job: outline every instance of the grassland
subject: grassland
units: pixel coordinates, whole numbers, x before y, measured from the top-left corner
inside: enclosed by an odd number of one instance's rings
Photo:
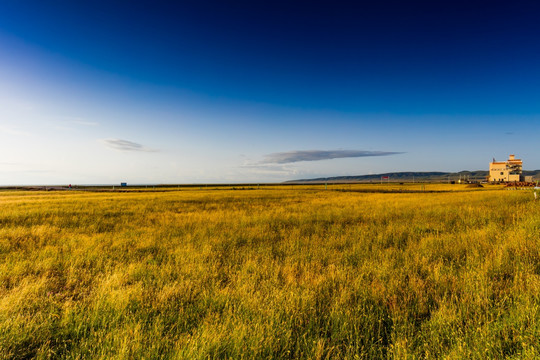
[[[382,193],[361,191],[393,189],[390,185],[334,186],[325,191],[323,187],[282,187],[247,190],[181,189],[159,192],[120,193],[0,191],[0,359],[52,358],[71,359],[136,359],[277,358],[331,359],[498,358],[540,358],[540,201],[535,203],[530,191],[507,191],[499,188],[467,189],[461,186],[428,186],[428,190],[453,190],[444,192]],[[411,190],[420,190],[419,184],[402,187]]]

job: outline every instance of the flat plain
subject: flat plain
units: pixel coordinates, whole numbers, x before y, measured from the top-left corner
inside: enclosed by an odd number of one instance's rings
[[[540,357],[540,201],[533,201],[532,191],[509,191],[495,186],[473,189],[460,185],[372,185],[290,186],[228,189],[218,188],[172,188],[162,192],[0,191],[0,359],[56,358],[67,359],[197,359],[218,358],[297,359],[534,358]]]

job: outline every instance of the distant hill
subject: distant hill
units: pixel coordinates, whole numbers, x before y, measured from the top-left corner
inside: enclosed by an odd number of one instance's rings
[[[341,176],[321,178],[291,180],[286,183],[322,182],[380,182],[382,177],[388,177],[389,181],[401,181],[405,182],[414,181],[422,182],[445,181],[452,180],[456,181],[460,179],[468,179],[476,181],[482,181],[486,179],[489,174],[489,171],[483,170],[479,170],[475,171],[462,171],[453,173],[449,172],[397,172],[377,174],[363,175]],[[540,180],[540,170],[523,170],[523,176],[533,176],[535,179]]]

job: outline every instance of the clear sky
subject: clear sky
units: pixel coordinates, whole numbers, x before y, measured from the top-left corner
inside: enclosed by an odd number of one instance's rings
[[[492,157],[503,160],[511,153],[524,160],[524,169],[540,169],[540,3],[536,1],[235,1],[46,1],[9,0],[0,2],[0,184],[80,184],[155,183],[258,182],[327,176],[354,175],[399,171],[454,171],[487,169]]]

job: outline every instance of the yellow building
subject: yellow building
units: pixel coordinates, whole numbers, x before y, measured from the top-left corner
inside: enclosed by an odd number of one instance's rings
[[[522,172],[522,159],[515,159],[515,155],[510,155],[508,160],[504,162],[498,162],[494,160],[490,164],[490,171],[489,182],[512,182],[521,180]]]

